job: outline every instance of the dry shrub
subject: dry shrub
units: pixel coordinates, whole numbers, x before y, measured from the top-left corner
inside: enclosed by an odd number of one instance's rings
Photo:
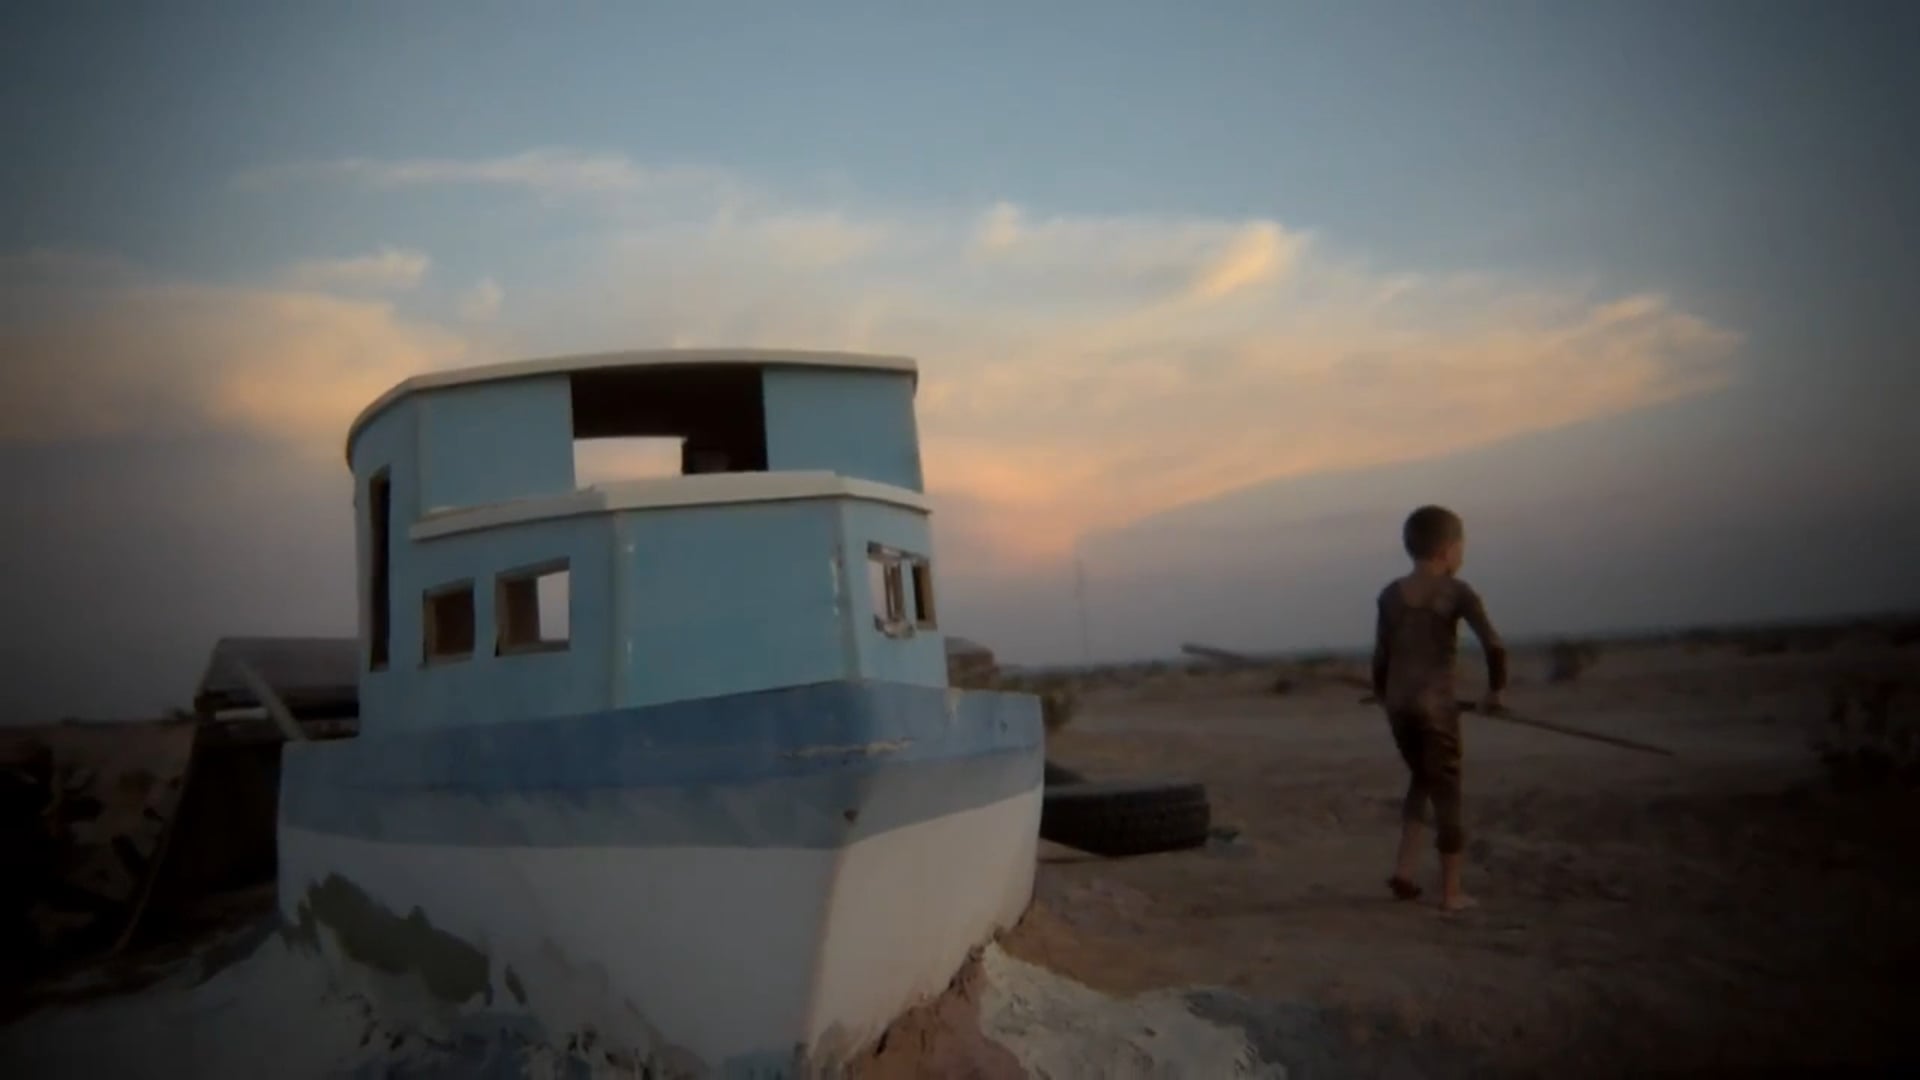
[[[962,689],[991,689],[1000,678],[999,670],[991,654],[974,654],[957,656],[950,653],[947,660],[948,682],[951,687]]]
[[[1028,674],[1008,673],[995,669],[976,669],[963,672],[950,670],[950,685],[960,689],[991,690],[1034,695],[1040,699],[1043,721],[1048,732],[1055,733],[1065,728],[1076,714],[1080,696],[1072,679],[1066,676],[1039,676]]]
[[[1746,638],[1742,645],[1741,652],[1748,657],[1774,656],[1785,654],[1792,650],[1793,640],[1789,633],[1782,631],[1771,631],[1767,632],[1756,632]]]
[[[1077,711],[1080,695],[1071,679],[1063,676],[1040,677],[1028,676],[1008,676],[998,681],[994,688],[1007,691],[1030,694],[1040,699],[1043,722],[1048,733],[1057,733],[1068,725]]]
[[[1834,649],[1847,635],[1849,629],[1840,627],[1829,627],[1825,628],[1813,628],[1791,636],[1788,643],[1789,650],[1796,653],[1809,654],[1825,653]]]
[[[1175,668],[1146,680],[1133,690],[1135,700],[1156,702],[1187,699],[1195,696],[1195,687],[1201,683],[1201,677],[1195,672],[1187,669]]]
[[[1077,709],[1078,700],[1072,690],[1064,687],[1051,688],[1040,693],[1043,720],[1047,733],[1053,734],[1063,730],[1072,720]]]
[[[1370,665],[1350,661],[1322,672],[1322,681],[1345,688],[1372,691],[1372,677]]]
[[[1598,647],[1589,642],[1562,640],[1555,642],[1550,648],[1548,680],[1552,683],[1566,683],[1575,681],[1596,662],[1600,654]]]
[[[1815,724],[1811,743],[1836,786],[1850,789],[1893,785],[1920,785],[1920,717],[1916,717],[1915,696],[1911,683],[1891,678],[1843,681],[1832,688],[1826,715]]]

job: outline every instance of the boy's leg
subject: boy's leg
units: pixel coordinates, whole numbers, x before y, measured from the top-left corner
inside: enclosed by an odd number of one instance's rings
[[[1475,906],[1476,902],[1463,890],[1461,878],[1465,838],[1462,810],[1462,753],[1458,713],[1433,718],[1425,739],[1424,779],[1432,797],[1437,823],[1436,846],[1440,855],[1442,875],[1442,908],[1452,912]]]
[[[1408,767],[1409,784],[1402,806],[1402,829],[1393,873],[1388,882],[1389,889],[1398,899],[1411,900],[1421,895],[1422,890],[1415,881],[1420,856],[1425,846],[1427,810],[1431,795],[1423,778],[1421,761],[1424,754],[1422,726],[1412,717],[1394,716],[1390,718],[1396,745]]]

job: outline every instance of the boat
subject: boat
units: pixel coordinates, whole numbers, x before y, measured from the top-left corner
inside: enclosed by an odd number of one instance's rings
[[[829,1076],[872,1045],[900,1013],[945,988],[973,950],[1019,918],[1031,900],[1042,799],[1043,731],[1037,698],[949,686],[914,405],[918,369],[908,358],[796,351],[669,350],[566,357],[429,373],[406,380],[368,405],[348,431],[358,564],[358,728],[352,737],[287,743],[277,819],[278,903],[288,937],[318,951],[336,985],[366,997],[382,1025],[569,1048],[652,1075]],[[680,439],[678,474],[577,483],[575,445],[608,439]]]

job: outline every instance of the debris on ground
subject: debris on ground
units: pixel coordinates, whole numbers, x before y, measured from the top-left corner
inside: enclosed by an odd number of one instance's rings
[[[1242,1029],[1211,1022],[1195,1014],[1185,990],[1161,990],[1122,1000],[1108,996],[1058,974],[1006,954],[996,947],[985,954],[986,989],[981,998],[980,1023],[986,1035],[1011,1051],[1032,1077],[1176,1078],[1181,1077],[1282,1079],[1289,1074],[1279,1062],[1265,1060]]]
[[[0,881],[0,995],[20,997],[30,981],[137,947],[191,939],[197,931],[229,917],[235,900],[274,880],[280,746],[285,736],[240,672],[254,672],[282,697],[302,738],[345,738],[358,730],[353,639],[232,638],[216,643],[195,697],[195,710],[144,722],[77,722],[0,728],[0,829],[11,861]]]

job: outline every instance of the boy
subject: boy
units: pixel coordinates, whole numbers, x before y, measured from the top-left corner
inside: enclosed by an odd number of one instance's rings
[[[1372,679],[1374,694],[1387,713],[1394,740],[1411,774],[1402,814],[1403,825],[1395,870],[1387,885],[1398,899],[1413,900],[1422,893],[1414,880],[1430,801],[1437,818],[1437,844],[1442,872],[1441,909],[1455,913],[1477,904],[1462,890],[1460,876],[1465,839],[1461,816],[1461,742],[1460,709],[1453,679],[1459,621],[1465,619],[1481,643],[1488,666],[1487,710],[1498,709],[1506,681],[1506,653],[1477,593],[1456,575],[1464,558],[1464,527],[1460,518],[1445,508],[1427,505],[1411,513],[1403,527],[1403,544],[1414,565],[1411,573],[1389,584],[1379,595]]]

